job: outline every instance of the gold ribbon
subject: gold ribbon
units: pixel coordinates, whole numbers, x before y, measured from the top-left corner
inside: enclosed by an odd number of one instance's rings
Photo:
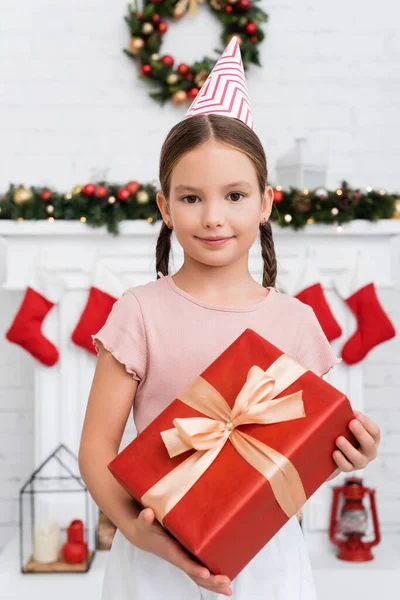
[[[221,394],[205,378],[199,377],[190,384],[178,399],[207,416],[173,420],[174,428],[160,433],[171,458],[191,449],[198,450],[150,488],[141,498],[142,505],[153,509],[158,520],[162,523],[165,517],[208,469],[229,439],[239,454],[254,468],[268,480],[278,504],[289,518],[298,512],[307,499],[299,473],[287,457],[237,428],[241,425],[250,424],[271,424],[305,417],[302,390],[275,400],[277,396],[303,375],[307,370],[287,355],[282,355],[265,371],[255,365],[250,368],[246,381],[236,398],[232,410]]]
[[[189,13],[191,16],[195,16],[197,14],[198,10],[198,5],[204,3],[204,0],[180,0],[175,6],[175,11],[183,15],[187,9],[188,4],[189,6]]]

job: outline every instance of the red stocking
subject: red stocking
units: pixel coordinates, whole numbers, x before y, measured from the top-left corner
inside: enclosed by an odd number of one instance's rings
[[[89,291],[89,295],[84,309],[77,325],[71,336],[72,341],[96,356],[96,350],[93,344],[91,335],[99,330],[104,324],[108,316],[115,301],[122,295],[124,288],[121,280],[99,260],[95,268],[92,284]]]
[[[10,327],[6,333],[6,340],[19,345],[46,366],[52,366],[58,362],[59,353],[55,345],[42,334],[42,325],[46,316],[52,308],[59,300],[66,284],[61,280],[56,278],[43,268],[39,267],[35,271],[30,281],[19,309]]]

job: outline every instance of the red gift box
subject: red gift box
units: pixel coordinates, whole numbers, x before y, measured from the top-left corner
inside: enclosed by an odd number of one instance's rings
[[[341,434],[353,443],[355,439],[347,427],[354,414],[345,395],[286,355],[251,329],[247,329],[135,439],[108,465],[111,472],[131,496],[142,506],[151,507],[162,524],[187,550],[214,573],[227,575],[232,580],[337,468],[332,456],[336,438]]]

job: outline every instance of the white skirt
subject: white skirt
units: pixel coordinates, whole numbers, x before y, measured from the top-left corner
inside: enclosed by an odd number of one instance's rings
[[[297,517],[292,517],[232,582],[233,600],[316,600],[316,596],[310,563],[303,536]],[[143,551],[134,546],[117,530],[110,553],[104,577],[102,600],[227,600],[227,596],[219,595],[199,587],[182,571],[155,555]]]

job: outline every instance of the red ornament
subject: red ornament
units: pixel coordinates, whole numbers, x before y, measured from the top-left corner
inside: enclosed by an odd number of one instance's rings
[[[135,194],[139,191],[140,185],[138,182],[134,181],[130,181],[125,187],[130,193],[131,194]]]
[[[145,64],[141,66],[140,71],[142,75],[148,76],[152,73],[152,69],[151,65]]]
[[[181,63],[180,65],[179,63],[177,70],[180,75],[185,75],[189,73],[189,67],[187,64],[183,63]]]
[[[237,2],[238,9],[244,12],[248,11],[250,8],[250,4],[249,0],[239,0],[238,4]]]
[[[92,184],[88,184],[83,187],[82,191],[84,195],[89,196],[93,195],[95,191],[95,185]]]
[[[225,8],[225,12],[230,13],[231,13],[233,9],[232,5],[230,5],[228,4]]]
[[[253,44],[257,43],[258,42],[258,38],[256,36],[252,36],[250,39]]]
[[[51,192],[48,190],[44,190],[41,195],[41,199],[44,201],[48,201],[49,200],[51,196]]]
[[[190,73],[185,77],[187,81],[193,81],[194,79],[194,78],[193,74]]]
[[[129,198],[130,194],[129,190],[126,188],[121,188],[117,193],[117,198],[122,201],[126,201]]]
[[[95,192],[95,196],[98,198],[103,198],[107,196],[108,192],[107,188],[104,186],[97,186]]]
[[[135,15],[138,19],[142,19],[143,17],[143,13],[141,12],[136,12],[136,15]]]
[[[154,4],[161,3],[164,1],[162,0],[152,0],[152,1]]]
[[[172,56],[168,55],[164,55],[161,59],[161,62],[165,65],[169,67],[172,67],[174,63],[174,60]]]
[[[256,24],[251,22],[246,25],[245,30],[248,35],[254,35],[257,31],[257,26]]]
[[[158,31],[163,34],[167,32],[168,27],[167,23],[163,22],[160,22],[158,26]]]
[[[280,203],[283,199],[283,191],[279,189],[275,189],[273,190],[274,194],[274,202],[276,203]]]
[[[355,477],[346,478],[344,486],[333,487],[333,499],[329,535],[330,540],[339,547],[337,558],[347,561],[356,562],[368,561],[374,559],[370,548],[380,543],[381,537],[375,499],[375,490],[363,486],[363,480]],[[366,541],[361,539],[368,535],[368,524],[370,520],[373,524],[374,536],[372,540]]]
[[[187,96],[191,99],[193,99],[198,95],[199,89],[195,87],[193,88],[192,88],[187,92]]]
[[[152,16],[152,21],[155,25],[156,24],[160,23],[161,19],[161,17],[158,13],[154,13]]]

